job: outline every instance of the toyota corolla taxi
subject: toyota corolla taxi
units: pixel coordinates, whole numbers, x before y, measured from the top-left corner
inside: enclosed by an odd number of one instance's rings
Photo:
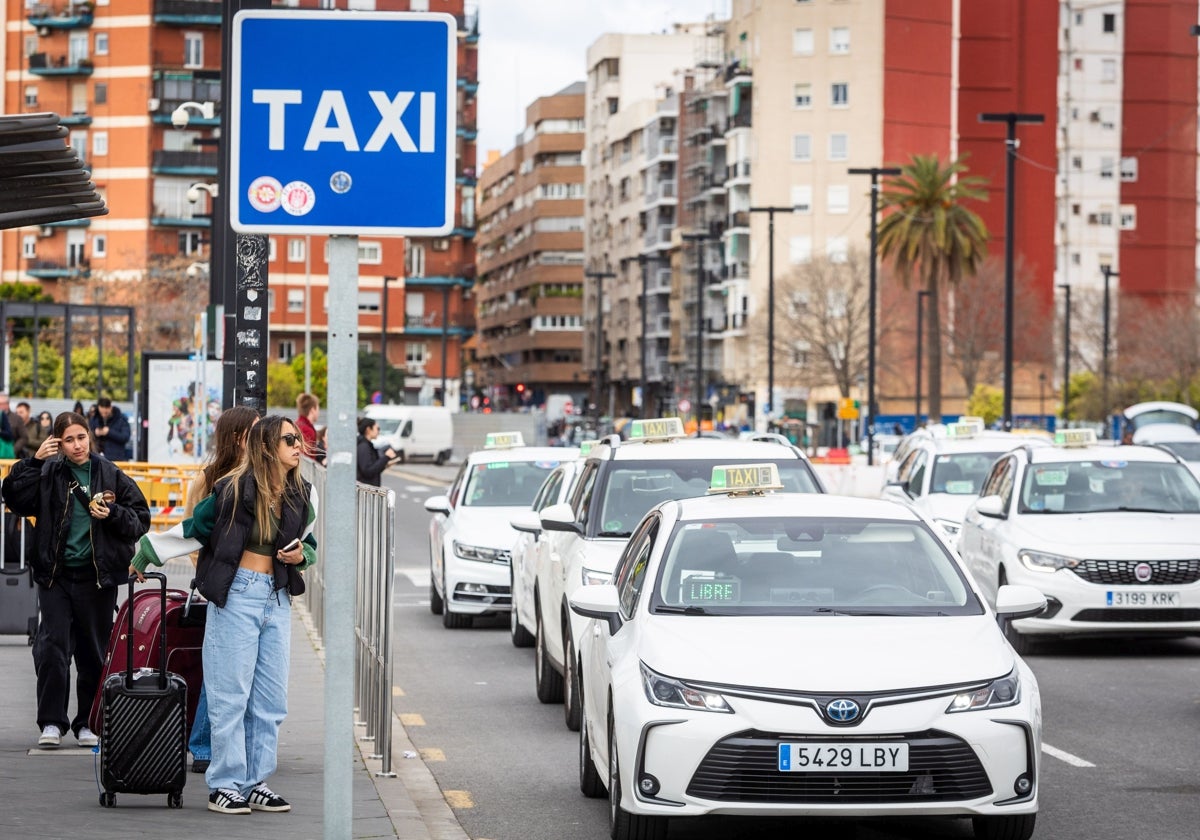
[[[976,837],[1024,840],[1033,833],[1038,803],[1041,718],[1038,682],[1006,640],[993,613],[937,529],[904,505],[882,500],[769,492],[780,486],[775,465],[714,467],[709,497],[661,503],[640,522],[617,566],[613,584],[579,587],[570,598],[573,611],[592,619],[580,645],[585,675],[580,750],[580,787],[590,797],[608,792],[614,839],[664,837],[670,818],[711,814],[836,816],[929,815],[973,818]],[[1042,610],[1045,598],[1031,587],[1007,586],[998,593],[999,619],[1008,620]]]
[[[509,611],[511,603],[510,578],[511,552],[518,533],[510,526],[510,517],[529,506],[548,474],[566,459],[575,457],[576,452],[558,447],[525,447],[520,433],[488,433],[484,449],[470,454],[446,494],[427,498],[423,506],[432,514],[430,525],[430,610],[449,628],[470,627],[474,616]]]
[[[1054,635],[1200,634],[1200,484],[1175,454],[1153,446],[1098,446],[1092,430],[1068,430],[1057,435],[1054,447],[1018,447],[995,462],[978,498],[965,517],[958,550],[989,601],[1004,583],[1032,584],[1047,595],[1049,606],[1045,613],[1010,626],[1011,643],[1025,653],[1036,638]]]

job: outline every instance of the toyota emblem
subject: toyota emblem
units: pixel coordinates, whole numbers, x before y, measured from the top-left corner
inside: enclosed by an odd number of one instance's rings
[[[857,719],[860,713],[860,707],[855,701],[844,698],[840,698],[832,701],[826,706],[826,713],[829,719],[836,723],[849,723]]]

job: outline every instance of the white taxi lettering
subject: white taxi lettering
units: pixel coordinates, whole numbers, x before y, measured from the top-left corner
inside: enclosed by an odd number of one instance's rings
[[[417,92],[400,90],[393,97],[382,91],[367,91],[380,117],[362,151],[380,152],[393,138],[401,152],[430,153],[436,151],[436,93],[420,92],[418,144],[401,120]],[[342,90],[323,90],[315,108],[304,144],[304,151],[317,151],[323,143],[340,143],[346,151],[360,151],[357,133]],[[285,149],[286,106],[302,104],[302,91],[286,89],[253,89],[252,102],[268,105],[268,150],[281,151]]]

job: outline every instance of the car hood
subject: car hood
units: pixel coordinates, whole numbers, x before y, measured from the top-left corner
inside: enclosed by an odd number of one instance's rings
[[[512,528],[510,521],[514,514],[531,509],[526,506],[512,506],[471,508],[460,506],[454,513],[453,534],[454,538],[466,544],[510,550],[516,541],[519,532]]]
[[[1188,558],[1196,556],[1196,535],[1200,528],[1200,516],[1195,515],[1120,512],[1116,513],[1022,515],[1013,536],[1019,548],[1029,548],[1069,556],[1099,559],[1137,559]]]
[[[1007,674],[1015,666],[1015,656],[990,616],[922,617],[852,617],[844,616],[786,617],[652,616],[640,642],[642,662],[657,672],[682,680],[729,685],[810,692],[866,692],[920,688],[996,678]]]

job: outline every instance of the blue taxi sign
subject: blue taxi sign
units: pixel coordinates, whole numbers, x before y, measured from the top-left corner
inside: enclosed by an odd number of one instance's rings
[[[681,419],[677,417],[659,418],[635,420],[630,422],[629,441],[642,441],[665,440],[684,437],[686,433]]]
[[[259,9],[238,12],[233,19],[227,128],[230,142],[229,218],[232,228],[241,233],[371,234],[441,236],[454,228],[455,211],[457,23],[448,14]]]
[[[1098,442],[1094,429],[1068,429],[1056,432],[1053,445],[1065,448],[1079,448],[1094,445]]]
[[[762,493],[768,490],[782,490],[783,486],[779,474],[777,465],[773,463],[761,463],[759,464],[723,465],[713,466],[708,493]]]
[[[523,435],[519,432],[493,432],[486,434],[484,448],[487,449],[506,449],[524,446]]]

